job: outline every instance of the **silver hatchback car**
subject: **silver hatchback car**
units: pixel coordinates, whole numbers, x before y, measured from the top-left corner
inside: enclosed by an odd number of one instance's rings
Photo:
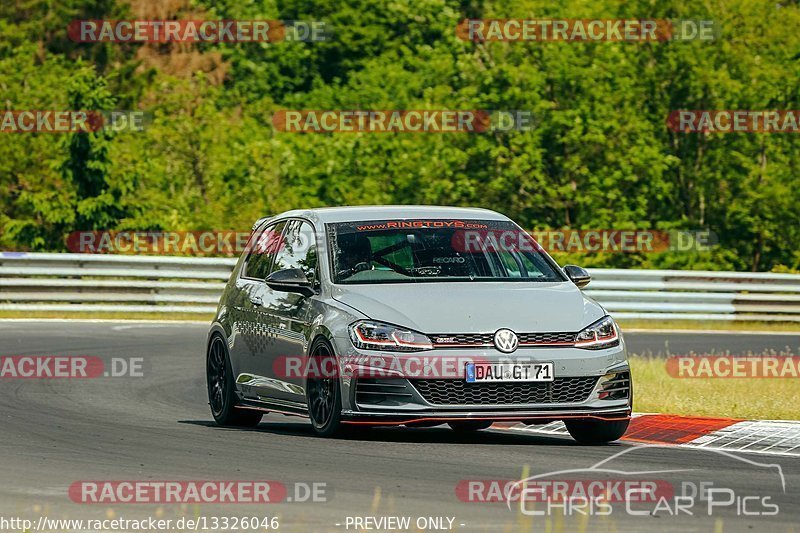
[[[633,391],[624,338],[604,308],[579,290],[591,280],[586,270],[573,266],[562,268],[520,227],[503,215],[484,209],[419,206],[379,206],[296,210],[258,221],[225,289],[208,336],[206,365],[209,403],[215,420],[221,425],[254,426],[266,411],[308,417],[316,433],[327,437],[345,429],[378,425],[432,426],[447,423],[457,432],[487,429],[493,422],[513,421],[536,425],[563,419],[571,435],[581,443],[604,443],[621,438],[629,424]]]

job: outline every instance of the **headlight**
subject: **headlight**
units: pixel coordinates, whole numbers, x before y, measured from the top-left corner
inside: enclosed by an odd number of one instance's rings
[[[369,321],[360,321],[348,326],[349,334],[355,348],[374,350],[402,351],[407,352],[433,349],[430,338],[421,333],[384,323]]]
[[[610,316],[606,316],[578,333],[575,344],[576,347],[588,349],[600,349],[619,345],[619,331],[614,321]]]

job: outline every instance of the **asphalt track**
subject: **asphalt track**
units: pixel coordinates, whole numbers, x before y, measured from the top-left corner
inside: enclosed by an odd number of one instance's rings
[[[0,380],[0,517],[57,518],[279,516],[282,531],[347,531],[347,517],[409,516],[413,525],[418,517],[452,517],[454,531],[574,531],[639,531],[649,528],[665,531],[800,531],[800,461],[789,457],[768,457],[751,454],[727,455],[683,448],[640,448],[626,443],[600,447],[579,446],[570,439],[490,430],[462,438],[444,427],[424,429],[372,429],[344,439],[316,439],[304,420],[269,414],[256,430],[223,429],[213,426],[206,402],[203,361],[206,326],[184,324],[131,324],[0,321],[0,355],[87,355],[103,357],[143,357],[145,376],[95,379]],[[627,515],[624,504],[615,505],[609,517],[554,510],[549,516],[529,518],[498,503],[466,503],[457,496],[456,488],[461,480],[518,479],[525,470],[531,475],[589,467],[620,452],[626,452],[612,463],[619,472],[662,472],[648,475],[677,485],[682,481],[701,481],[733,490],[733,504],[715,507],[710,517],[703,501],[678,517],[666,513]],[[83,504],[70,501],[67,488],[78,480],[276,480],[290,486],[295,482],[326,483],[327,502],[259,505]],[[791,347],[797,352],[798,337],[789,335],[739,336],[691,334],[630,334],[626,335],[632,351],[658,352],[667,343],[670,351],[758,351]],[[743,508],[750,512],[769,511],[762,498],[779,505],[777,516],[742,516],[736,505],[744,497],[752,497]],[[588,479],[596,474],[574,473],[571,479]],[[780,483],[778,472],[784,475],[785,491]],[[754,465],[741,458],[774,466]],[[617,472],[616,479],[630,475]]]

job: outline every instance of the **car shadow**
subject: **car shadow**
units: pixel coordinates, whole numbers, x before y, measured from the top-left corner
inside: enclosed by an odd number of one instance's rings
[[[583,446],[568,436],[561,436],[518,432],[496,428],[466,433],[455,432],[445,425],[427,428],[408,428],[401,426],[376,427],[356,426],[331,440],[336,441],[359,441],[363,442],[451,444],[492,445],[536,445],[559,446]],[[201,426],[217,431],[253,432],[310,438],[324,438],[315,434],[307,421],[288,422],[267,420],[252,428],[222,427],[210,420],[181,420],[177,423]],[[620,443],[612,443],[605,446],[620,446]]]

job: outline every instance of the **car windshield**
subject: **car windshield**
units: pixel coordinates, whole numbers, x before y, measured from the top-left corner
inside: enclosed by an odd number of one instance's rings
[[[438,281],[503,281],[560,282],[566,279],[533,239],[511,221],[475,220],[438,220],[399,220],[365,221],[327,224],[329,247],[332,252],[333,278],[335,283],[392,283]]]

